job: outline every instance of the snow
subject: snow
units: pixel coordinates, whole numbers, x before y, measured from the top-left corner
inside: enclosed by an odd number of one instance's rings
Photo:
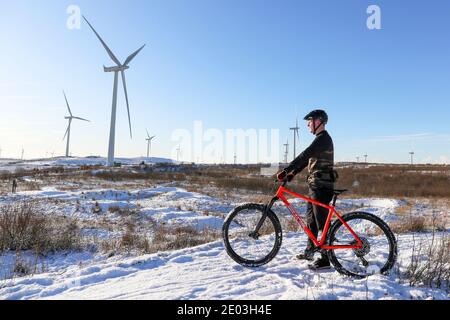
[[[136,257],[123,258],[115,257],[94,262],[87,265],[72,263],[62,274],[57,266],[63,261],[74,257],[67,256],[56,261],[51,267],[53,271],[29,277],[12,280],[0,290],[0,299],[266,299],[270,300],[287,299],[446,299],[450,298],[443,290],[427,288],[412,288],[406,283],[401,282],[395,274],[387,276],[375,275],[367,279],[357,280],[343,276],[333,270],[324,271],[316,273],[309,270],[306,263],[293,259],[294,255],[306,245],[306,239],[303,235],[295,233],[286,233],[284,243],[278,255],[269,264],[256,268],[246,268],[237,264],[228,257],[221,241],[214,242],[191,248]],[[406,259],[411,252],[410,241],[411,235],[401,235],[399,241],[400,260]]]
[[[395,273],[388,276],[375,275],[363,280],[357,280],[345,277],[333,270],[315,273],[309,270],[305,262],[300,262],[292,258],[306,246],[306,236],[302,233],[283,232],[283,246],[277,256],[269,264],[256,268],[246,268],[239,265],[227,256],[221,240],[195,247],[140,256],[121,254],[112,256],[95,250],[79,252],[62,252],[38,258],[37,269],[32,275],[18,277],[12,271],[16,262],[16,254],[7,252],[0,255],[0,288],[0,299],[270,299],[450,299],[444,290],[421,287],[411,287]],[[59,190],[57,186],[49,186],[37,191],[27,191],[0,197],[0,204],[26,199],[42,200],[46,214],[76,218],[82,221],[98,221],[105,217],[113,221],[123,221],[123,216],[111,208],[136,210],[142,219],[151,218],[160,223],[192,226],[198,229],[211,228],[220,231],[226,214],[239,204],[235,200],[218,198],[166,184],[152,187],[120,190],[113,187],[69,190]],[[338,211],[343,213],[348,209],[360,208],[376,215],[388,222],[398,219],[394,209],[405,204],[402,200],[379,198],[365,199],[338,199]],[[402,268],[409,262],[414,239],[428,241],[429,233],[415,234],[404,234],[399,236],[399,264],[396,268]],[[82,236],[109,239],[121,237],[120,231],[103,229],[99,227],[83,227]],[[36,258],[31,252],[23,252],[21,258],[25,265],[32,265]],[[301,214],[305,212],[305,206],[295,199],[294,204]],[[278,203],[274,210],[281,215],[286,213]],[[101,209],[101,213],[92,213],[96,202]],[[430,209],[422,206],[420,212]]]
[[[107,158],[101,157],[60,157],[54,158],[30,160],[0,160],[0,171],[8,171],[12,172],[20,168],[27,169],[57,167],[61,166],[68,167],[91,166],[106,165],[107,161]],[[154,157],[138,157],[136,158],[115,158],[115,161],[124,165],[137,165],[143,162],[147,164],[153,164],[164,163],[177,164],[178,162],[170,159]]]
[[[182,188],[159,186],[154,188],[138,189],[125,191],[112,189],[99,189],[84,191],[58,191],[50,187],[37,191],[28,191],[18,192],[15,196],[0,197],[0,202],[4,203],[21,199],[58,200],[57,204],[51,201],[46,204],[45,210],[47,214],[60,215],[87,220],[96,220],[106,214],[110,219],[115,220],[121,219],[120,214],[113,212],[119,209],[138,209],[142,215],[172,224],[190,225],[198,229],[209,227],[220,229],[226,214],[234,207],[233,203],[197,193],[188,192]],[[93,214],[93,210],[96,205],[102,210],[99,214]]]

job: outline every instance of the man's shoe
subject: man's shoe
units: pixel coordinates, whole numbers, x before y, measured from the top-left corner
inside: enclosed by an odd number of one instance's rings
[[[331,267],[330,263],[328,259],[328,258],[321,257],[310,264],[307,266],[312,270],[319,270],[330,269]]]
[[[315,251],[311,250],[305,250],[303,253],[296,255],[296,258],[300,260],[305,260],[312,261],[314,259],[314,255]]]

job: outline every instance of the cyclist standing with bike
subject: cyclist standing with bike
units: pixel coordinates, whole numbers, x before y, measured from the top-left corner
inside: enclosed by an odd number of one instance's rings
[[[307,179],[310,198],[325,204],[329,204],[333,197],[334,182],[337,177],[337,173],[333,170],[334,158],[334,151],[332,138],[324,128],[328,121],[328,116],[324,110],[314,110],[307,114],[304,118],[307,122],[310,132],[316,136],[313,142],[282,171],[277,174],[277,178],[280,182],[287,178],[289,182],[299,173],[307,167],[309,173]],[[328,213],[326,209],[308,202],[306,215],[307,221],[307,225],[316,238],[319,231],[323,231]],[[330,268],[330,263],[328,258],[326,252],[321,252],[321,257],[308,266],[312,269],[316,270]],[[304,252],[296,256],[299,260],[306,260],[313,261],[316,250],[312,240],[308,238],[308,242],[307,247]]]

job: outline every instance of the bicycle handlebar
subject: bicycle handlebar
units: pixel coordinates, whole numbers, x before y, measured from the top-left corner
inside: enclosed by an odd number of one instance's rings
[[[275,180],[275,183],[277,183],[281,182],[281,186],[284,186],[282,187],[287,186],[285,185],[289,182],[287,177],[281,181],[277,180],[279,179]]]

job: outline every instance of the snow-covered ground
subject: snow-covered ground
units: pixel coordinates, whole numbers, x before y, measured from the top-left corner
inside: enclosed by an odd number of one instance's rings
[[[64,261],[71,264],[61,271],[54,267],[55,271],[4,282],[0,291],[0,299],[270,299],[443,299],[450,298],[443,290],[426,288],[415,288],[400,280],[395,273],[389,276],[375,275],[363,280],[357,280],[343,276],[332,270],[317,272],[310,271],[305,263],[294,259],[294,255],[306,245],[306,237],[292,232],[285,235],[283,245],[278,255],[267,265],[256,268],[246,268],[237,264],[228,257],[221,241],[181,250],[127,258],[115,257],[83,264],[85,257],[78,257],[71,255],[65,258],[60,257],[55,265]],[[402,235],[399,239],[399,261],[407,260],[411,252],[412,235]],[[428,235],[421,235],[422,241]],[[79,258],[82,263],[75,263]]]
[[[31,160],[9,159],[0,159],[0,171],[14,171],[19,168],[28,169],[63,166],[70,167],[87,166],[104,165],[107,163],[107,159],[103,157],[54,157],[56,158],[37,159]],[[170,159],[154,157],[139,157],[135,158],[115,158],[115,161],[124,165],[137,165],[144,161],[146,164],[169,163],[176,164],[177,162]]]
[[[229,201],[219,199],[175,187],[156,186],[152,188],[138,189],[128,191],[112,189],[100,189],[81,191],[59,191],[52,187],[46,187],[38,191],[28,191],[20,192],[14,195],[0,197],[0,203],[8,203],[26,200],[39,200],[44,201],[45,213],[51,215],[58,215],[85,220],[97,220],[106,216],[111,220],[117,220],[123,217],[114,209],[137,209],[141,215],[171,224],[177,224],[190,225],[202,228],[207,226],[217,229],[221,228],[224,216],[235,205]],[[93,211],[96,205],[102,210],[94,215]]]
[[[399,257],[395,272],[388,276],[375,275],[365,280],[357,280],[345,277],[334,271],[315,273],[309,270],[306,264],[292,258],[306,246],[306,236],[302,233],[285,232],[282,247],[275,259],[265,266],[253,269],[240,266],[228,257],[220,240],[195,247],[140,256],[125,254],[108,255],[95,250],[91,251],[59,253],[37,258],[27,251],[19,257],[26,263],[38,266],[32,276],[17,277],[12,270],[17,263],[17,258],[14,253],[0,253],[0,299],[233,299],[449,299],[449,295],[443,290],[409,286],[406,281],[400,279],[398,271],[402,271],[409,262],[413,245],[413,236],[416,241],[429,241],[430,233],[399,235]],[[71,217],[83,222],[96,221],[106,218],[110,221],[120,221],[124,218],[117,209],[135,210],[141,220],[149,219],[169,225],[190,225],[199,229],[208,228],[220,230],[227,213],[240,203],[231,197],[224,199],[193,192],[168,184],[145,188],[128,188],[124,191],[114,187],[64,190],[55,186],[46,187],[38,191],[24,191],[17,194],[0,197],[0,205],[21,200],[40,200],[47,215]],[[405,204],[403,200],[374,198],[370,199],[340,199],[337,204],[340,212],[361,208],[380,217],[389,223],[398,219],[396,209]],[[109,230],[98,225],[94,227],[83,226],[82,233],[85,237],[94,236],[106,239],[121,237],[122,229]],[[297,201],[293,202],[300,213],[304,213],[305,207]],[[415,211],[421,214],[432,209],[422,206]],[[274,210],[282,215],[288,212],[277,205]],[[97,213],[93,210],[96,206],[102,210]]]

